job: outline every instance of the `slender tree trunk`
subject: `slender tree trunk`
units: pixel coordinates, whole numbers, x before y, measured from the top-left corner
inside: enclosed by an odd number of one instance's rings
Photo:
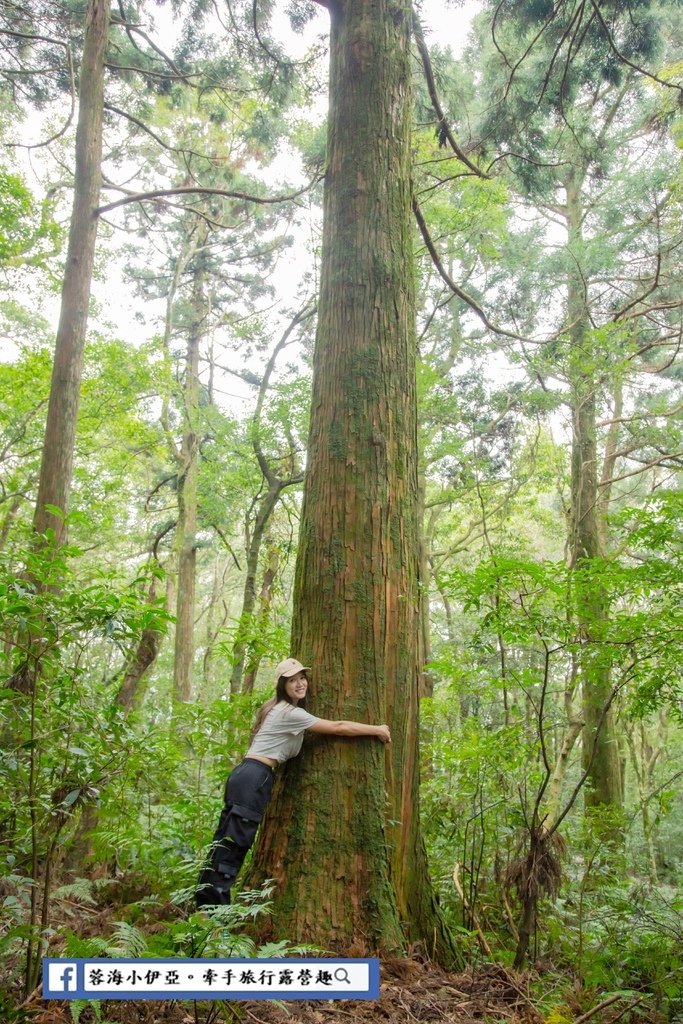
[[[194,650],[194,630],[196,567],[197,495],[198,471],[199,367],[200,344],[203,333],[203,319],[205,312],[204,277],[201,263],[194,268],[192,303],[193,317],[187,340],[186,373],[184,392],[184,413],[185,421],[180,453],[180,465],[177,484],[178,522],[176,529],[176,545],[178,553],[178,580],[177,584],[173,690],[175,699],[182,702],[190,701],[192,693]]]
[[[143,696],[141,684],[145,676],[156,660],[159,652],[163,635],[159,630],[147,627],[142,630],[135,649],[124,666],[123,676],[119,690],[116,696],[116,702],[123,710],[126,715],[140,707]],[[156,581],[152,580],[150,584],[147,599],[147,604],[153,607],[157,600]]]
[[[142,680],[154,663],[158,655],[163,635],[160,631],[147,627],[141,633],[137,645],[125,664],[121,683],[115,699],[126,717],[140,706],[143,695]],[[65,869],[77,875],[83,875],[93,855],[92,836],[98,824],[99,809],[96,803],[88,802],[83,806],[75,833],[65,855],[64,864]],[[147,604],[151,606],[156,603],[156,580],[152,579],[147,596]]]
[[[641,817],[649,864],[650,881],[659,884],[659,870],[655,837],[656,829],[649,811],[649,803],[653,789],[653,775],[656,763],[664,746],[654,749],[647,735],[645,725],[642,721],[626,732],[627,743],[631,754],[633,770],[637,781],[638,796],[640,801]],[[639,740],[639,751],[636,743],[636,734]]]
[[[436,585],[440,595],[445,613],[449,647],[454,654],[457,649],[458,641],[453,616],[453,611],[449,596],[445,589],[439,582],[438,577],[436,577]],[[465,693],[461,688],[458,697],[459,718],[461,723],[465,721],[475,710],[470,693]]]
[[[407,940],[422,940],[429,954],[445,962],[455,955],[431,889],[418,817],[419,556],[414,312],[410,170],[410,5],[404,0],[344,0],[331,8],[330,106],[325,191],[321,293],[315,354],[311,431],[296,576],[292,653],[314,667],[311,694],[312,711],[324,717],[390,723],[394,743],[386,751],[376,740],[348,741],[312,736],[301,756],[288,763],[280,778],[255,855],[251,881],[272,877],[279,882],[272,910],[276,933],[346,951],[401,950]]]
[[[269,624],[273,585],[279,566],[279,552],[277,546],[271,542],[268,546],[268,562],[263,576],[259,599],[259,607],[256,628],[258,635],[263,636]],[[244,693],[252,693],[261,659],[261,649],[260,644],[250,655],[246,665],[242,688]]]
[[[212,688],[215,674],[214,670],[217,639],[228,618],[228,609],[224,596],[224,592],[228,570],[228,563],[223,563],[218,559],[215,564],[214,568],[212,590],[207,617],[205,652],[203,662],[203,685],[205,690]]]
[[[605,806],[622,807],[622,792],[619,753],[612,709],[605,711],[612,699],[611,664],[600,642],[609,614],[608,599],[603,587],[590,571],[592,561],[605,554],[601,542],[598,478],[597,412],[595,360],[587,305],[586,282],[581,272],[583,241],[583,212],[580,193],[585,173],[575,167],[568,176],[566,185],[569,244],[568,282],[568,311],[572,392],[572,510],[570,528],[571,565],[576,569],[576,607],[577,623],[582,642],[578,660],[583,699],[583,753],[584,769],[589,769],[585,797],[585,807]]]
[[[258,563],[264,534],[279,499],[283,486],[281,481],[274,477],[270,480],[268,489],[261,502],[248,547],[245,585],[236,641],[233,650],[233,666],[230,682],[231,693],[240,692],[245,662],[248,652],[248,636],[253,628],[253,616],[256,603]]]
[[[424,468],[420,468],[418,479],[420,538],[419,542],[420,628],[420,640],[421,644],[420,661],[422,668],[422,674],[420,690],[420,696],[432,697],[434,690],[434,677],[432,671],[424,668],[431,660],[430,597],[430,590],[431,572],[429,558],[429,544],[425,529],[425,505],[426,483]]]
[[[615,473],[615,469],[618,456],[618,444],[621,432],[619,420],[622,416],[624,400],[623,391],[623,382],[616,380],[613,390],[613,406],[612,415],[613,421],[608,429],[602,466],[601,478],[599,488],[598,516],[599,542],[601,551],[607,550],[607,531],[609,507],[612,489],[611,480]]]
[[[570,755],[584,727],[584,720],[579,717],[572,717],[568,721],[556,759],[548,790],[547,805],[547,826],[549,827],[553,825],[560,811],[560,802],[562,790]]]
[[[23,494],[18,494],[7,500],[1,527],[0,525],[0,551],[4,551],[10,532],[13,526],[18,512],[24,500]],[[31,486],[35,479],[27,481],[28,485]]]
[[[68,246],[49,402],[34,522],[35,533],[42,536],[48,529],[54,531],[54,543],[58,546],[64,540],[65,528],[62,517],[51,512],[47,506],[54,506],[64,513],[68,512],[90,293],[97,232],[96,210],[99,204],[101,181],[102,133],[105,61],[110,12],[110,0],[89,0],[86,15],[85,37],[79,84],[79,111],[76,138],[74,199],[70,223]]]
[[[246,526],[247,568],[242,607],[232,656],[233,666],[230,683],[231,693],[240,692],[245,662],[253,648],[248,637],[254,633],[253,615],[256,601],[256,578],[261,547],[263,538],[282,491],[293,484],[301,482],[303,475],[299,467],[295,444],[290,439],[291,451],[287,460],[290,464],[290,474],[286,477],[280,477],[271,466],[263,450],[260,436],[262,410],[278,355],[291,341],[294,330],[314,314],[315,310],[313,306],[305,306],[291,320],[272,352],[261,380],[255,411],[252,420],[252,446],[263,477],[263,483],[267,485],[266,493],[258,502],[258,508],[251,537],[249,515]],[[284,427],[288,437],[290,432]]]

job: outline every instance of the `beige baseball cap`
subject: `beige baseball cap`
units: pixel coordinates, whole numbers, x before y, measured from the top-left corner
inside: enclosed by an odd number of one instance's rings
[[[288,678],[295,675],[300,672],[310,671],[310,668],[303,665],[297,660],[290,657],[279,663],[275,670],[276,680],[283,676]]]

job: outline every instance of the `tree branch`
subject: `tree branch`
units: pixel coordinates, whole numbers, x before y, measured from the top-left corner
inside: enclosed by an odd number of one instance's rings
[[[112,18],[112,24],[119,26],[124,28],[134,48],[145,57],[148,55],[135,43],[132,37],[133,32],[139,35],[164,62],[173,72],[178,79],[192,85],[191,78],[196,76],[189,76],[180,69],[175,63],[172,58],[165,53],[140,26],[133,23],[128,22],[121,0],[119,0],[119,9],[121,12],[121,19]],[[145,73],[144,69],[140,68],[141,73]]]
[[[210,159],[206,154],[202,154],[193,150],[182,147],[175,147],[166,142],[141,120],[131,113],[123,110],[109,103],[104,103],[104,109],[121,117],[136,125],[161,146],[166,151],[175,153],[188,154],[207,161]]]
[[[297,326],[304,322],[315,314],[317,307],[308,305],[295,314],[272,352],[260,383],[258,398],[252,420],[252,427],[253,431],[252,442],[253,449],[263,476],[272,488],[276,483],[285,486],[294,480],[284,481],[275,474],[269,464],[263,452],[259,437],[261,413],[270,378],[278,355],[289,342],[291,335]]]
[[[596,0],[591,0],[591,5],[597,18],[607,37],[610,47],[619,60],[640,74],[651,79],[661,85],[679,92],[683,93],[683,87],[671,82],[662,79],[629,60],[616,46],[613,36],[608,27],[600,11],[599,6]]]
[[[119,207],[135,202],[147,201],[177,195],[214,195],[264,205],[276,205],[292,201],[304,194],[316,185],[322,178],[322,174],[301,189],[289,195],[270,197],[263,197],[241,192],[212,187],[192,186],[185,186],[132,194],[114,202],[98,208],[94,213],[98,217]]]
[[[476,165],[470,161],[455,139],[439,101],[429,54],[419,20],[416,15],[413,15],[413,32],[418,50],[422,61],[431,102],[438,119],[438,126],[437,133],[439,140],[443,138],[447,140],[458,159],[463,163],[477,176],[488,179],[490,176],[484,172]]]
[[[599,486],[604,487],[627,478],[637,475],[663,464],[668,460],[680,459],[683,458],[683,450],[677,452],[663,454],[660,458],[648,461],[638,468],[617,476],[600,482]]]
[[[30,145],[8,142],[7,147],[12,148],[23,148],[29,150],[45,147],[64,135],[72,123],[75,110],[75,83],[72,54],[69,44],[62,40],[42,35],[18,32],[7,29],[0,29],[0,35],[6,35],[14,38],[39,41],[63,47],[66,53],[67,65],[69,77],[70,95],[70,110],[66,121],[62,128],[45,141]]]
[[[496,334],[521,341],[527,341],[524,337],[499,327],[492,323],[476,300],[456,284],[446,270],[436,250],[425,221],[416,199],[413,197],[413,209],[422,237],[439,274],[452,291],[468,305],[482,321],[489,330]]]

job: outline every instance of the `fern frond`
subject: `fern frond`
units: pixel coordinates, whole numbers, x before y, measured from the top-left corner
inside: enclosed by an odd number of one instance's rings
[[[137,928],[125,921],[116,921],[115,926],[115,931],[110,940],[111,955],[119,957],[141,957],[147,949],[147,941],[145,935]]]
[[[92,906],[96,905],[96,901],[93,894],[95,887],[92,881],[82,878],[77,878],[71,883],[63,885],[52,892],[52,898],[57,900],[68,898],[85,905]]]

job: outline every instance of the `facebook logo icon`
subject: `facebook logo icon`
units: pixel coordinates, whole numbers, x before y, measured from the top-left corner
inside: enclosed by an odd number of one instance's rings
[[[76,963],[70,963],[63,961],[48,964],[48,987],[51,992],[65,992],[76,991],[78,987],[78,967]]]

